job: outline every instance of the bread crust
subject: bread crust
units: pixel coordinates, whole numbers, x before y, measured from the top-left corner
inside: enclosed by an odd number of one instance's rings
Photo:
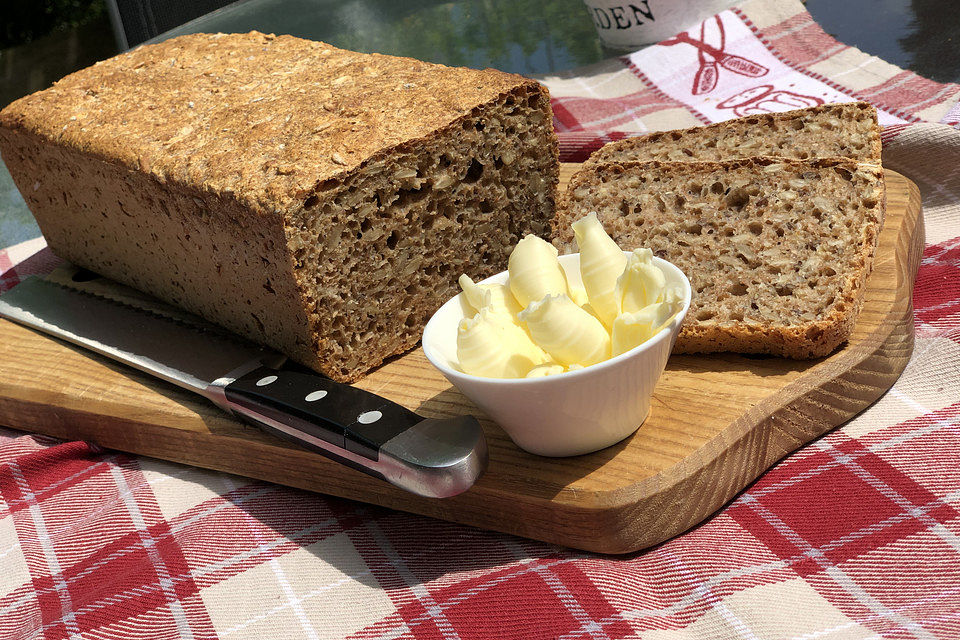
[[[803,159],[826,157],[842,157],[864,162],[880,164],[881,158],[881,141],[876,109],[868,102],[834,103],[783,112],[764,113],[686,129],[655,132],[608,143],[591,155],[584,165],[632,161],[715,161],[758,156],[793,157]]]
[[[809,171],[835,170],[847,171],[870,183],[875,191],[858,236],[859,242],[851,267],[836,283],[836,295],[841,304],[832,305],[827,314],[815,320],[797,324],[766,325],[746,322],[717,323],[697,320],[697,309],[707,301],[695,299],[676,342],[674,353],[705,353],[723,351],[767,354],[798,359],[816,358],[829,354],[849,338],[862,305],[866,279],[871,270],[885,209],[885,194],[882,169],[878,166],[837,158],[807,161],[769,157],[759,157],[716,162],[626,162],[588,165],[574,175],[561,199],[553,225],[553,241],[563,253],[575,250],[570,224],[583,215],[597,209],[598,199],[587,193],[604,184],[616,184],[621,178],[645,175],[651,183],[661,180],[660,189],[668,181],[679,183],[691,180],[706,184],[719,177],[762,175],[772,170],[796,175]],[[617,218],[623,217],[624,202],[618,200],[599,207],[598,214],[608,227]],[[631,232],[619,233],[610,233],[621,246],[629,246],[643,236]],[[722,237],[718,236],[713,239],[716,252],[729,254],[736,249]],[[691,272],[696,266],[682,263],[678,265],[695,282],[697,274]],[[723,209],[709,213],[723,218]],[[768,198],[773,194],[762,192],[761,197]],[[667,242],[680,240],[679,235]],[[675,256],[662,256],[675,261]]]
[[[304,201],[321,182],[338,178],[400,145],[434,135],[437,130],[519,86],[539,87],[534,80],[498,71],[447,67],[407,58],[351,52],[317,41],[252,32],[245,34],[190,34],[129,51],[66,76],[48,89],[21,98],[0,111],[0,129],[27,131],[64,147],[153,176],[158,181],[202,186],[204,192],[228,195],[264,215],[274,215]]]

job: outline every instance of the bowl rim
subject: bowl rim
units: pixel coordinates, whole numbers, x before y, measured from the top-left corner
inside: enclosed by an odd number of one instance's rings
[[[448,378],[452,376],[462,380],[494,385],[526,385],[549,384],[557,380],[571,380],[578,376],[591,375],[602,370],[619,364],[628,359],[641,356],[643,352],[654,349],[660,342],[670,336],[673,322],[682,323],[692,301],[692,287],[687,276],[679,267],[664,259],[654,256],[656,263],[663,263],[676,270],[684,286],[684,301],[679,313],[656,334],[639,345],[625,352],[602,361],[582,368],[551,375],[532,378],[498,378],[475,375],[456,370],[443,362],[437,353],[431,353],[432,349],[429,345],[428,334],[432,335],[438,325],[437,317],[444,308],[458,299],[463,293],[459,293],[448,300],[433,314],[425,326],[421,339],[421,346],[425,356],[430,363]],[[507,274],[506,269],[484,279],[476,284],[486,284]],[[574,256],[579,260],[579,252],[558,256],[559,259]],[[626,255],[633,251],[624,251]]]

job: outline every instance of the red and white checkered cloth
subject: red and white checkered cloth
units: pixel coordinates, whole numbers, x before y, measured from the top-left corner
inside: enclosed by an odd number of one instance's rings
[[[753,1],[689,31],[689,36],[746,60],[715,67],[686,40],[549,79],[565,160],[578,160],[602,142],[642,131],[690,125],[750,113],[826,101],[868,99],[882,111],[885,165],[910,176],[922,189],[928,238],[915,292],[917,340],[913,359],[893,389],[860,416],[786,459],[703,525],[654,549],[625,557],[604,557],[231,476],[10,431],[0,435],[0,638],[625,638],[960,638],[960,131],[959,86],[934,83],[836,42],[821,30],[796,0]],[[23,274],[49,271],[55,259],[36,241],[0,252],[1,289],[11,287]]]

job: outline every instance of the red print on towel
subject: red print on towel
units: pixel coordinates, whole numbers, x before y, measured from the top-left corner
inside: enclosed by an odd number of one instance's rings
[[[785,90],[775,90],[772,85],[762,85],[739,92],[716,105],[718,109],[733,109],[734,114],[738,117],[817,106],[825,103],[822,99]]]
[[[697,49],[699,66],[694,78],[692,94],[697,95],[708,93],[716,87],[719,73],[718,65],[737,74],[755,78],[765,76],[770,69],[745,58],[725,52],[725,32],[721,18],[714,15],[715,27],[707,28],[710,20],[701,23],[699,40],[693,38],[685,32],[679,33],[672,38],[661,42],[660,45],[669,46],[683,43],[691,45]],[[707,40],[713,40],[718,46],[709,45]]]

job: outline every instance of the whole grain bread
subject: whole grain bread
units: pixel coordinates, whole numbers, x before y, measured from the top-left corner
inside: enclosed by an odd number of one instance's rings
[[[609,143],[593,154],[586,165],[620,162],[656,160],[669,161],[718,161],[757,156],[772,156],[805,159],[835,157],[850,158],[861,162],[880,163],[881,151],[880,131],[875,108],[867,102],[830,104],[784,112],[759,114],[689,129],[659,132]]]
[[[885,195],[882,170],[878,166],[837,159],[801,160],[764,157],[718,162],[675,162],[613,163],[587,167],[573,177],[555,218],[554,243],[564,252],[575,250],[571,223],[594,210],[610,236],[624,249],[647,247],[680,268],[692,282],[693,300],[677,341],[674,353],[729,351],[745,353],[764,353],[800,359],[827,355],[849,337],[858,313],[883,219]]]
[[[283,352],[334,379],[352,381],[390,356],[414,347],[428,316],[456,291],[456,274],[465,273],[480,279],[505,267],[510,248],[526,233],[546,235],[553,212],[559,165],[548,92],[535,81],[497,71],[451,68],[410,59],[340,50],[324,43],[256,33],[188,35],[137,49],[66,77],[51,88],[16,101],[0,112],[0,152],[53,251],[66,259],[164,299]]]

